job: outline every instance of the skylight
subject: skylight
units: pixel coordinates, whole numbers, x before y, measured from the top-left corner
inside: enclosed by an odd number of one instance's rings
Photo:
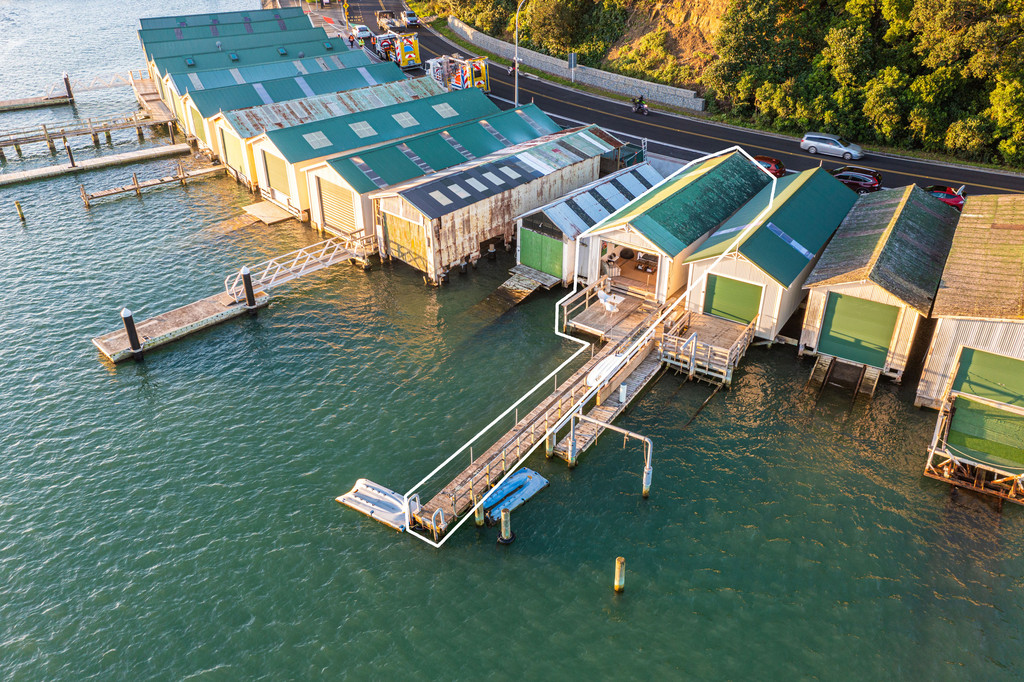
[[[374,128],[368,123],[364,121],[354,122],[348,125],[356,135],[362,138],[373,136],[377,134]]]
[[[311,147],[313,149],[320,149],[332,146],[332,144],[323,132],[319,131],[315,131],[303,135],[303,137]]]
[[[442,206],[450,205],[452,201],[439,191],[436,190],[429,193],[429,196]]]
[[[433,106],[432,108],[443,118],[450,118],[458,115],[456,110],[452,106],[447,103],[441,103]]]
[[[412,127],[418,124],[417,120],[408,112],[401,112],[392,115],[393,118],[398,124],[404,128]]]

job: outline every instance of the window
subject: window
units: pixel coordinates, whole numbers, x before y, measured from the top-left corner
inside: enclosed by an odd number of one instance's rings
[[[407,112],[400,112],[392,115],[393,119],[401,126],[405,128],[411,127],[419,124],[417,121],[412,115]]]
[[[361,138],[365,138],[371,136],[373,136],[377,134],[373,127],[368,123],[364,121],[361,121],[349,124],[349,126],[354,133]]]
[[[319,131],[316,131],[302,135],[303,137],[312,149],[320,149],[332,146],[332,144],[323,132]]]
[[[447,103],[443,103],[441,104],[433,105],[433,109],[443,118],[449,118],[457,116],[457,112],[452,106]]]

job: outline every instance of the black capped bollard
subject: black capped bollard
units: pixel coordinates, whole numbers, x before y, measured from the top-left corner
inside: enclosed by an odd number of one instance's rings
[[[497,253],[495,247],[494,243],[490,243],[487,255],[489,260],[496,260]]]
[[[252,282],[250,271],[247,266],[243,266],[240,272],[242,276],[245,295],[245,306],[249,311],[250,315],[255,316],[257,311],[255,294]]]
[[[142,348],[137,332],[133,317],[133,313],[127,308],[122,308],[121,315],[128,339],[129,345],[135,360],[141,360],[143,355]]]

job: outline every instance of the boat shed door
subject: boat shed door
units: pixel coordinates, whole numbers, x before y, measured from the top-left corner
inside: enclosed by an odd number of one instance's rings
[[[898,307],[833,292],[829,292],[817,348],[817,352],[838,357],[858,363],[884,369],[899,313]]]
[[[190,112],[195,133],[203,142],[209,144],[204,123],[204,120],[196,108],[191,108]]]
[[[273,155],[263,151],[263,158],[270,188],[286,195],[290,194],[286,165],[284,160]]]
[[[320,202],[322,221],[324,226],[343,233],[351,233],[356,231],[353,203],[352,192],[347,189],[318,177],[316,181]]]
[[[708,274],[703,312],[712,315],[747,325],[758,315],[762,296],[762,286],[712,274]]]
[[[562,279],[562,241],[528,229],[524,227],[520,232],[520,263],[534,269]]]
[[[243,158],[240,140],[235,136],[226,132],[225,130],[220,129],[221,142],[224,153],[224,163],[239,173],[244,175],[243,168]]]

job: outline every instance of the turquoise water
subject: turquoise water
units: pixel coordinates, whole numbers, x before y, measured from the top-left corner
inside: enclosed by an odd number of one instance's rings
[[[721,392],[684,428],[711,390],[666,374],[618,423],[654,439],[654,478],[650,500],[640,498],[641,452],[608,435],[572,470],[541,457],[529,460],[552,484],[512,516],[517,543],[499,548],[495,529],[462,528],[440,551],[389,530],[333,502],[361,476],[404,491],[575,350],[552,334],[554,291],[495,319],[475,307],[505,278],[507,255],[435,291],[404,265],[369,271],[340,266],[295,282],[256,318],[235,320],[116,368],[102,362],[88,339],[116,328],[123,304],[145,317],[214,293],[236,267],[316,241],[316,234],[294,222],[264,229],[230,222],[252,197],[229,180],[214,179],[81,206],[78,181],[98,189],[163,173],[172,160],[0,189],[0,337],[4,342],[0,380],[0,676],[12,679],[399,679],[754,678],[1019,679],[1022,673],[1022,514],[1013,506],[1001,513],[920,476],[936,413],[912,408],[913,387],[884,384],[870,407],[849,410],[849,395],[828,393],[816,407],[802,388],[811,367],[789,347],[752,348],[730,392]],[[0,3],[0,98],[36,94],[72,63],[82,77],[142,62],[122,4],[97,0],[89,3]],[[108,90],[80,96],[78,116],[118,114],[133,105],[127,90]],[[57,109],[0,117],[0,129],[72,115]],[[163,13],[213,11],[231,4],[180,0],[160,6]],[[614,558],[627,558],[626,592],[612,593]],[[45,145],[6,165],[8,171],[47,161]],[[76,40],[52,38],[53,16],[67,16]],[[42,73],[35,56],[48,47],[57,74]],[[10,204],[23,203],[29,220],[22,226]]]

